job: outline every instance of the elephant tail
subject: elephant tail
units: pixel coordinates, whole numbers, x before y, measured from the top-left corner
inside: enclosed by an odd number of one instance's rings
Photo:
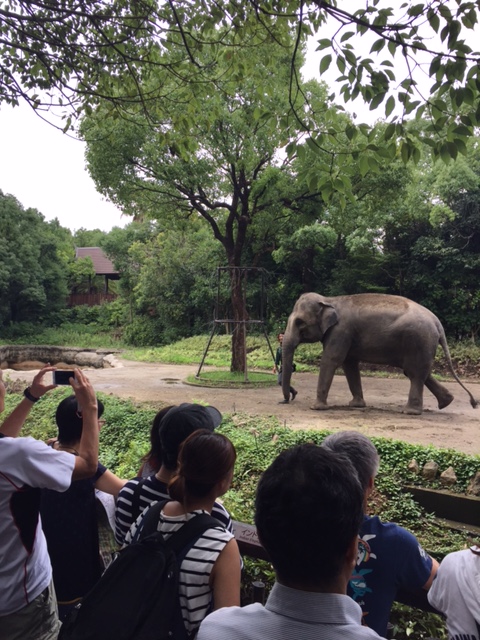
[[[471,392],[467,389],[457,375],[454,369],[453,364],[447,342],[446,338],[445,333],[442,326],[441,327],[439,342],[445,354],[446,359],[450,370],[454,378],[467,393],[470,398],[470,403],[473,408],[478,408],[478,401],[474,397]]]

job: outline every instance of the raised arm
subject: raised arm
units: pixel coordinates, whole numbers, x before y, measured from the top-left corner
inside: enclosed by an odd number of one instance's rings
[[[436,559],[432,557],[432,565],[431,572],[429,578],[422,588],[428,591],[430,588],[435,577],[439,567],[439,563]]]
[[[30,386],[25,389],[24,394],[25,397],[20,402],[4,421],[0,428],[0,432],[5,436],[14,437],[18,436],[25,421],[33,405],[46,393],[56,386],[53,384],[45,384],[44,379],[45,374],[54,370],[56,368],[51,366],[45,366],[35,376]],[[3,397],[0,401],[0,408],[3,403]],[[4,386],[2,381],[0,386]]]
[[[113,495],[115,497],[117,497],[118,493],[127,482],[127,480],[120,478],[110,471],[106,470],[100,477],[95,484],[95,488],[105,493]]]
[[[70,378],[70,382],[76,397],[78,405],[81,410],[83,422],[81,439],[77,449],[78,454],[75,459],[75,465],[72,476],[72,480],[78,480],[84,478],[92,477],[96,471],[98,463],[98,436],[99,432],[98,423],[98,408],[97,399],[93,387],[84,373],[79,369],[75,369],[75,378]]]

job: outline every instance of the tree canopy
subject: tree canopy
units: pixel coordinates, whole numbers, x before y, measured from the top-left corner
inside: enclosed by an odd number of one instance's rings
[[[68,117],[107,99],[117,115],[128,118],[133,105],[141,106],[154,127],[158,122],[155,111],[158,100],[171,100],[170,92],[158,74],[159,68],[178,88],[193,84],[198,98],[227,75],[248,82],[253,62],[238,53],[269,43],[285,49],[292,61],[289,81],[290,105],[294,110],[300,88],[297,56],[301,56],[306,37],[318,39],[319,75],[336,65],[342,98],[348,102],[359,96],[374,110],[384,105],[382,113],[391,121],[384,139],[400,138],[399,149],[404,160],[418,159],[419,148],[416,137],[428,140],[435,154],[445,158],[465,152],[465,140],[479,123],[480,54],[472,48],[473,31],[478,21],[479,1],[445,0],[406,1],[399,6],[387,0],[351,1],[295,0],[286,3],[281,0],[171,0],[167,3],[150,0],[68,0],[50,5],[36,0],[13,0],[0,6],[0,100],[16,104],[22,98],[38,109],[54,104],[73,107]],[[325,132],[315,117],[299,113],[304,129],[321,148]],[[405,119],[414,116],[430,119],[429,129],[405,128]],[[193,119],[195,115],[187,110],[182,119]],[[356,128],[349,125],[349,135],[355,137]],[[289,46],[292,32],[296,47]],[[396,103],[403,107],[399,114],[395,109]],[[365,53],[364,43],[369,42],[369,51]]]

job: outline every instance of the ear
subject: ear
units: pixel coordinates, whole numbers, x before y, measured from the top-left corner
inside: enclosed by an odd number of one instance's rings
[[[338,322],[338,318],[337,313],[335,309],[332,305],[325,303],[319,303],[319,324],[322,336],[323,337],[330,327],[334,325]]]
[[[350,576],[355,566],[356,566],[358,550],[358,540],[359,540],[358,536],[355,536],[348,548],[345,557],[345,562],[349,569],[349,576]]]

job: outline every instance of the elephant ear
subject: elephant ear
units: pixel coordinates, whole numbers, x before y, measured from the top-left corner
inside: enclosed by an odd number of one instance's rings
[[[337,313],[333,305],[328,304],[323,302],[319,304],[319,324],[323,340],[323,338],[330,327],[334,325],[338,322],[338,318]]]

